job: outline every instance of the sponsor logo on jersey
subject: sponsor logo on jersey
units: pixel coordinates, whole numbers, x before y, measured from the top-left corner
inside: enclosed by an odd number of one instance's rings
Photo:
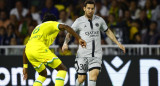
[[[99,36],[99,31],[89,31],[85,32],[85,36],[86,35],[90,37],[95,37]]]

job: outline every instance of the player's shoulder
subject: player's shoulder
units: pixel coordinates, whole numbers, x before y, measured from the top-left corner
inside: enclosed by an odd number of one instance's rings
[[[103,19],[103,18],[97,15],[94,15],[94,19],[100,20]]]
[[[84,21],[85,17],[86,16],[81,16],[75,20],[79,22]]]

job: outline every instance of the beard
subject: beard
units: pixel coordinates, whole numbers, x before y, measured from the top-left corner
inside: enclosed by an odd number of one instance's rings
[[[87,17],[92,19],[93,14],[86,14]]]

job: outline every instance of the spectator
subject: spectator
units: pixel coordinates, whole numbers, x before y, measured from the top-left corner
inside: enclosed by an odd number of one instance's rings
[[[122,21],[119,26],[119,29],[120,27],[123,31],[122,30],[123,36],[123,42],[121,43],[128,44],[129,42],[129,34],[130,36],[129,32],[130,28],[131,28],[133,19],[132,18],[129,10],[125,10],[124,15],[124,17]]]
[[[75,18],[75,11],[74,13],[75,9],[73,4],[69,4],[69,5],[66,9],[66,10],[68,14],[67,14],[69,18],[70,18],[74,21],[75,20],[74,16]],[[77,14],[78,16],[78,13]]]
[[[141,35],[138,31],[137,33],[135,33],[133,37],[133,42],[132,40],[131,44],[142,44],[142,40]]]
[[[7,6],[6,8],[6,4],[5,0],[0,0],[0,12],[5,10],[8,16],[9,10]]]
[[[44,9],[43,7],[42,10],[41,19],[43,19],[43,17],[45,14],[46,13],[51,13],[55,15],[58,20],[59,18],[59,14],[58,9],[53,6],[53,0],[46,0],[45,5]]]
[[[37,11],[37,10],[36,6],[34,6],[32,5],[30,9],[30,12],[34,21],[35,19],[39,25],[41,22],[40,15]]]
[[[11,24],[10,23],[7,27],[7,31],[4,38],[4,45],[10,45],[10,42],[12,38],[16,38],[16,36],[14,32],[14,28],[15,29],[13,25]]]
[[[160,14],[159,16],[160,12],[160,6],[157,1],[158,0],[153,0],[153,10],[155,11],[152,17],[152,21],[159,21],[160,19]]]
[[[5,30],[5,28],[4,27],[0,27],[0,45],[3,45],[4,43]]]
[[[39,1],[35,0],[26,4],[21,4],[28,1],[24,0],[26,1],[16,0],[10,1],[4,0],[0,0],[0,28],[6,29],[4,31],[2,30],[3,35],[1,37],[0,35],[0,40],[1,44],[11,44],[6,42],[6,37],[8,41],[8,35],[12,32],[17,41],[17,44],[25,44],[27,41],[31,32],[30,28],[34,29],[34,26],[41,23],[41,19],[47,12],[55,14],[59,19],[58,21],[62,23],[64,23],[70,26],[72,25],[73,21],[81,15],[83,14],[83,7],[82,9],[83,4],[83,0],[75,0],[71,1],[63,0],[56,0],[57,1],[52,0],[45,0]],[[156,31],[160,32],[160,5],[158,0],[130,0],[132,1],[126,0],[96,0],[96,9],[95,14],[103,17],[108,22],[108,26],[111,27],[113,32],[117,32],[115,28],[119,28],[119,32],[120,34],[122,30],[123,36],[123,40],[130,40],[130,43],[137,43],[144,43],[144,36],[150,36],[152,35],[149,34],[154,32],[153,31],[149,31],[150,27],[150,23],[151,21],[155,21],[157,22]],[[150,40],[151,41],[146,44],[157,44],[158,42],[159,37],[158,33],[154,33]],[[60,13],[54,4],[58,4],[56,6],[63,5],[62,7],[66,8],[65,10],[61,10]],[[10,26],[10,24],[13,25],[14,31],[8,30],[8,26]],[[7,6],[6,2],[9,3],[15,3],[15,8],[13,8],[14,4],[11,6]],[[39,7],[35,7],[42,3],[46,5]],[[30,7],[29,13],[28,11],[25,7],[29,6],[27,7],[31,6]],[[59,38],[58,37],[56,42],[57,46],[59,42]],[[42,10],[41,15],[40,13],[37,9],[38,8]],[[75,42],[73,37],[71,43],[76,42],[76,40]],[[140,39],[141,37],[141,42],[136,40]],[[4,34],[5,31],[10,32]],[[128,35],[129,39],[125,37]],[[122,42],[125,43],[129,43],[129,42]],[[9,9],[11,9],[10,13]],[[21,40],[18,39],[21,38]],[[109,43],[108,40],[107,43]],[[33,5],[30,4],[35,4]],[[13,9],[10,8],[12,7]],[[126,34],[123,33],[128,33]],[[10,39],[13,37],[9,38]]]
[[[107,22],[108,27],[113,28],[118,26],[118,21],[117,23],[116,18],[114,14],[109,14],[108,19],[108,24]]]
[[[100,16],[104,18],[105,20],[106,18],[109,14],[107,7],[102,3],[100,2],[102,1],[98,0],[96,2],[95,14]]]
[[[147,32],[142,36],[143,38],[142,37],[143,41],[142,39],[143,44],[151,44],[152,43],[151,39],[154,37],[156,37],[154,36],[158,33],[157,30],[157,22],[153,21],[152,21],[149,26],[149,29],[147,29]]]
[[[152,5],[154,10],[158,5],[158,1],[156,0],[152,0]]]
[[[143,9],[145,6],[145,4],[147,0],[138,0],[138,6]]]
[[[119,5],[120,9],[121,8],[124,13],[125,10],[129,10],[128,5],[129,7],[129,4],[127,0],[119,0],[118,4],[119,2]]]
[[[144,34],[149,26],[148,26],[150,23],[150,21],[147,17],[146,10],[141,10],[140,13],[140,17],[136,20],[139,24],[140,26],[139,30],[140,28],[140,33],[143,34]]]
[[[135,1],[131,1],[130,4],[129,8],[131,15],[132,19],[138,19],[140,15],[140,10],[137,6],[137,3]]]
[[[118,6],[117,0],[112,0],[110,9],[109,10],[109,14],[114,14],[115,15],[115,19],[119,21],[120,21],[123,16],[123,12],[122,11]]]
[[[30,25],[28,29],[28,32],[26,33],[28,33],[26,37],[25,36],[23,44],[26,45],[29,39],[31,34],[35,27],[36,26]]]
[[[151,39],[150,44],[160,44],[160,33],[158,33],[154,35]]]
[[[7,15],[6,11],[0,11],[0,28],[1,26],[6,28],[7,28],[7,27],[10,23],[10,22]]]
[[[80,16],[76,13],[74,13],[74,15],[72,19],[72,21],[74,21]]]
[[[16,15],[17,19],[20,21],[22,21],[25,16],[27,15],[28,11],[25,7],[24,9],[21,1],[17,1],[16,3],[16,7],[14,8],[10,11],[10,15]]]
[[[65,10],[61,10],[63,11],[60,11],[60,17],[59,15],[60,19],[59,18],[58,22],[63,23],[67,25],[71,26],[73,22],[72,20],[68,18],[67,12]]]
[[[0,27],[0,46],[3,45],[4,45],[4,40],[5,32],[5,28],[4,27]],[[4,49],[0,49],[0,55],[4,55],[5,54],[5,50]]]
[[[12,25],[14,25],[15,28],[18,28],[19,24],[19,22],[16,16],[17,15],[12,14],[12,16],[11,14],[9,20]]]
[[[140,26],[138,22],[136,21],[132,21],[131,27],[130,30],[130,34],[129,38],[131,42],[132,43],[134,35],[139,32],[139,27],[140,29],[139,25]]]
[[[151,44],[159,44],[160,46],[160,33],[159,33],[154,36],[156,37],[153,37],[152,41],[151,39]]]
[[[144,8],[146,11],[148,20],[149,19],[151,19],[155,11],[154,12],[152,4],[150,0],[147,0],[145,4],[145,8]]]
[[[123,41],[123,30],[120,26],[120,24],[116,21],[115,16],[114,14],[109,14],[108,19],[108,23],[107,24],[110,29],[111,27],[112,32],[115,34],[117,35],[115,35],[118,41],[122,43]],[[109,37],[107,37],[106,40],[107,43],[109,44],[113,44],[115,43],[111,41]]]
[[[130,28],[131,26],[131,24],[133,20],[131,16],[131,14],[129,10],[125,10],[124,14],[124,18],[122,19],[122,23],[123,23],[125,27]]]
[[[26,18],[24,20],[19,26],[19,31],[21,35],[21,41],[23,44],[23,40],[24,38],[27,34],[28,28],[30,24],[33,24],[35,27],[37,24],[38,23],[34,20],[33,19],[31,15],[32,14],[27,14]]]
[[[157,21],[158,25],[158,30],[160,33],[160,4],[158,4],[157,0],[153,0],[154,10],[155,11],[152,17],[152,21]]]
[[[19,23],[15,15],[10,15],[9,21],[11,25],[12,24],[14,26],[15,30],[13,31],[15,31],[15,35],[19,38],[20,38],[20,33],[18,29],[19,25]]]

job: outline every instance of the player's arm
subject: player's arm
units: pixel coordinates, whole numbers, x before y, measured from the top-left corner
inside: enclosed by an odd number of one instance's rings
[[[108,28],[108,30],[106,32],[107,36],[115,43],[119,46],[119,48],[123,50],[124,54],[125,52],[125,48],[122,44],[118,42],[115,36],[112,31]]]
[[[66,35],[66,37],[65,42],[68,43],[70,39],[71,34],[70,36],[71,33],[77,40],[82,47],[86,47],[86,42],[83,40],[81,38],[72,28],[67,25],[61,24],[59,24],[59,29],[62,30],[68,30],[66,31],[70,33]]]
[[[68,44],[72,35],[69,33],[68,34],[67,32],[66,37],[64,41],[64,44]]]
[[[24,47],[23,54],[23,79],[26,80],[28,76],[27,74],[28,64],[28,60],[26,56],[25,49]]]
[[[67,33],[62,47],[62,52],[65,52],[63,51],[68,50],[68,44],[70,40],[71,36],[71,34],[69,33]]]
[[[24,47],[23,54],[23,64],[28,64],[28,60],[25,53],[25,49]]]
[[[59,24],[59,29],[62,30],[67,30],[67,32],[68,32],[74,36],[77,40],[81,39],[81,38],[70,26],[62,24]]]

